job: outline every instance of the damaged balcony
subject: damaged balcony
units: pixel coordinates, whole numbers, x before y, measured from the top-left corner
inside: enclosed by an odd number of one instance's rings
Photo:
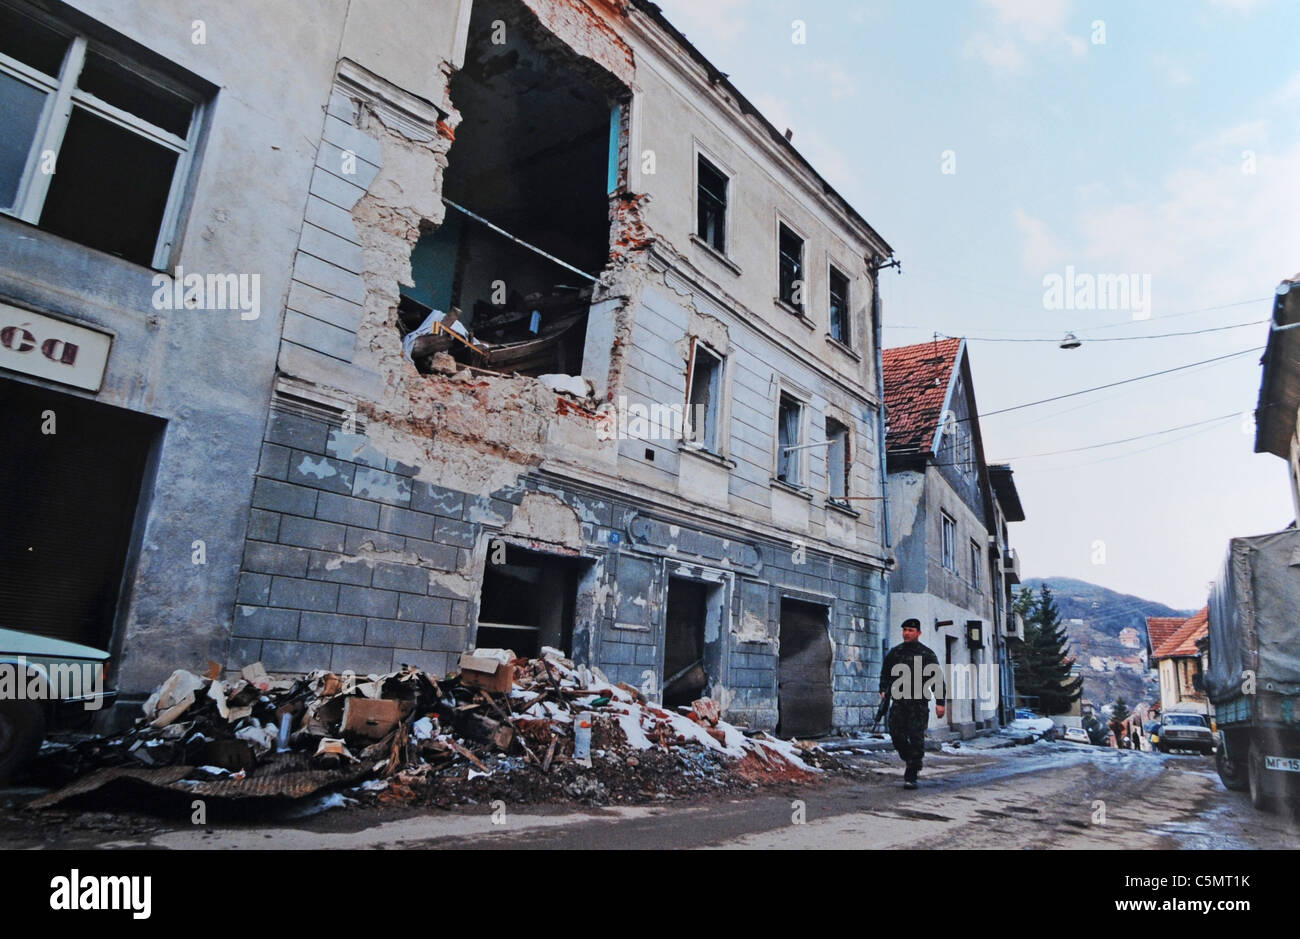
[[[449,152],[443,190],[445,222],[424,232],[411,253],[412,286],[402,286],[398,317],[408,356],[427,374],[434,354],[447,353],[463,365],[494,372],[528,375],[582,374],[588,312],[610,254],[610,197],[620,186],[626,89],[605,70],[576,54],[545,30],[528,8],[516,0],[480,0],[474,4],[464,68],[450,80],[451,100],[464,117]]]

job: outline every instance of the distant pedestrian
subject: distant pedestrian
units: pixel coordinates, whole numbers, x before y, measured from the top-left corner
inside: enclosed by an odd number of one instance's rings
[[[936,715],[941,718],[945,715],[943,674],[935,652],[919,642],[921,627],[919,619],[911,618],[901,624],[903,641],[888,652],[881,669],[880,686],[881,706],[889,699],[889,728],[894,747],[905,763],[904,788],[915,789],[923,758],[925,735],[929,717],[929,697],[934,696]]]

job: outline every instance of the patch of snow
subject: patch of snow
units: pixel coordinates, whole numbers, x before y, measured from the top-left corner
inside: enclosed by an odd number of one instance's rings
[[[641,722],[644,713],[639,706],[632,704],[629,710],[612,709],[631,747],[637,750],[648,750],[652,746],[645,734]]]

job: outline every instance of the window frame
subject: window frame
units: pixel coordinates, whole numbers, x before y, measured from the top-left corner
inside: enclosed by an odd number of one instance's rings
[[[955,519],[945,511],[941,510],[941,556],[944,569],[955,572],[956,568],[955,558],[956,524]]]
[[[699,338],[691,336],[691,356],[688,366],[685,394],[684,437],[683,443],[688,447],[718,456],[725,456],[724,436],[722,432],[726,413],[725,402],[725,384],[727,357]],[[694,414],[692,403],[696,383],[698,357],[701,351],[716,362],[713,381],[715,394],[706,413],[712,415],[712,422],[706,429],[712,431],[712,440],[703,442],[697,439],[692,421]]]
[[[807,272],[808,238],[784,217],[778,213],[776,233],[777,289],[777,301],[782,307],[794,311],[799,317],[806,317],[809,284]],[[785,255],[782,249],[781,238],[783,229],[800,242],[800,248],[798,262],[798,276],[791,281],[793,297],[793,283],[802,283],[803,302],[797,304],[785,296],[783,259]]]
[[[778,392],[775,420],[773,480],[783,485],[802,490],[807,487],[804,481],[807,477],[806,456],[807,428],[808,402],[787,388],[781,387]],[[795,443],[786,445],[794,448],[786,459],[788,468],[793,467],[795,479],[781,478],[782,450],[782,415],[783,405],[787,400],[797,408],[797,431]]]
[[[852,459],[852,432],[850,426],[833,415],[826,415],[825,420],[826,427],[825,436],[828,442],[826,447],[827,495],[828,500],[842,507],[847,507],[849,503]],[[833,490],[832,460],[833,440],[830,430],[831,423],[838,426],[842,432],[844,453],[840,455],[839,463],[842,467],[842,475],[843,490],[842,494],[836,494]]]
[[[852,284],[850,276],[832,260],[828,262],[827,297],[828,301],[827,310],[828,317],[827,332],[834,341],[851,347],[854,334],[851,321],[851,306]],[[843,300],[840,318],[840,335],[835,334],[835,321],[833,313],[835,292],[834,285],[837,276],[843,280],[844,284]]]
[[[45,90],[47,96],[15,194],[13,207],[0,208],[0,214],[19,219],[38,228],[54,174],[38,171],[43,153],[55,153],[56,172],[68,126],[76,107],[177,154],[164,210],[148,266],[159,271],[167,269],[179,238],[180,217],[207,109],[207,99],[200,91],[136,61],[115,47],[40,11],[24,5],[5,4],[24,16],[70,40],[57,76],[50,76],[0,52],[0,73]],[[189,103],[191,108],[186,137],[181,137],[77,87],[89,52],[104,57],[147,82]]]
[[[695,149],[694,180],[695,236],[706,247],[725,258],[729,258],[731,201],[733,174],[729,171],[717,160],[697,145]],[[721,204],[721,247],[714,245],[700,229],[700,216],[702,208],[702,197],[705,193],[701,173],[702,164],[723,180],[724,189]]]
[[[972,538],[970,541],[970,556],[972,568],[971,579],[971,584],[974,589],[982,592],[982,588],[980,572],[983,562],[983,551],[977,540]]]

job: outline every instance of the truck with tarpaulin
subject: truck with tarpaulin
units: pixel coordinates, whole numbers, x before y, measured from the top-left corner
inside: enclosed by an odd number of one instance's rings
[[[1249,790],[1253,806],[1263,810],[1284,803],[1300,806],[1300,530],[1292,528],[1276,533],[1231,539],[1221,575],[1212,586],[1209,604],[1209,665],[1205,686],[1222,736],[1217,761],[1221,780],[1228,789]]]

